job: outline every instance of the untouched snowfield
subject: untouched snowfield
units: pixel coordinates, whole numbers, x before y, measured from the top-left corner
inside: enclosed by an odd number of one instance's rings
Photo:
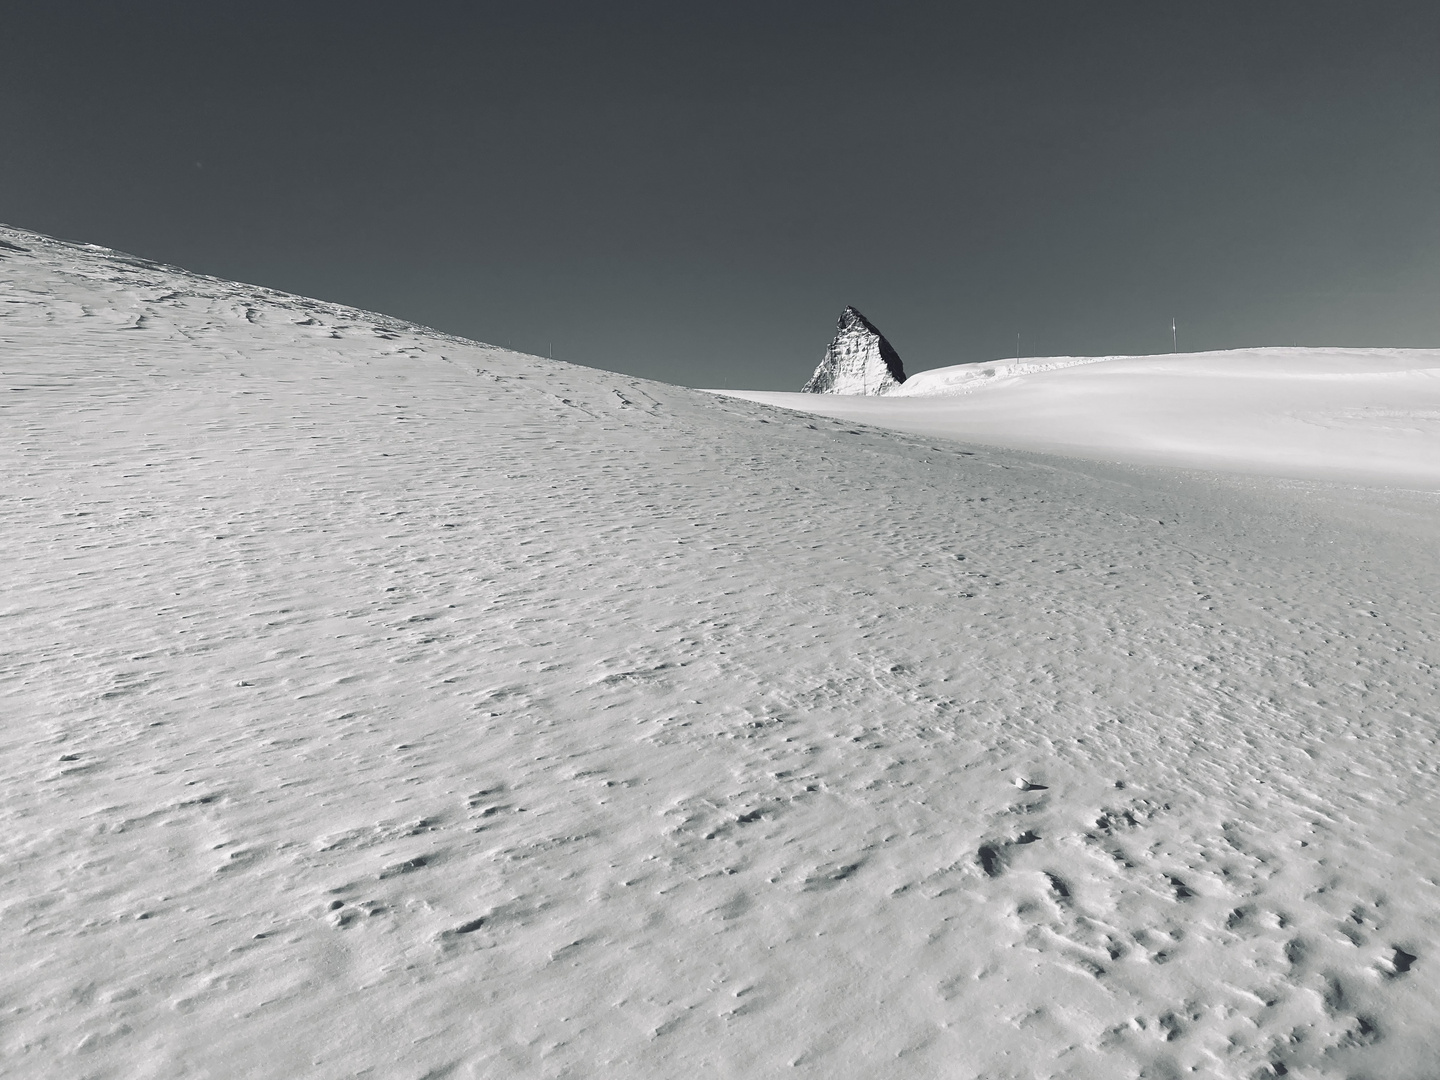
[[[732,396],[912,433],[1106,460],[1440,490],[1440,349],[1344,349],[1268,348],[1142,357],[1050,358],[996,361],[918,372],[885,397],[850,397],[789,393],[718,391]]]
[[[4,460],[3,750],[0,754],[0,1072],[22,1078],[323,1077],[1341,1077],[1422,1080],[1440,1073],[1440,748],[1436,744],[1440,507],[1422,483],[1373,487],[1091,462],[878,430],[501,351],[369,314],[0,229],[0,450]],[[1342,379],[1367,417],[1379,378]]]

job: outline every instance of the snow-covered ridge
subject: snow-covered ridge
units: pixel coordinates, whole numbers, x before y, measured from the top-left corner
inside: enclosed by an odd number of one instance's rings
[[[251,322],[295,312],[314,321],[301,324],[313,335],[329,336],[345,328],[358,329],[361,325],[375,333],[420,333],[438,340],[463,341],[452,335],[380,313],[198,273],[95,244],[71,242],[0,224],[0,277],[18,297],[42,288],[46,295],[79,303],[78,315],[101,322],[138,320],[137,329],[164,312],[208,305],[215,315],[237,316]],[[95,309],[86,308],[85,297],[94,295]]]
[[[891,391],[892,396],[944,396],[970,393],[978,389],[994,387],[1021,376],[1073,366],[1108,361],[1119,357],[1055,357],[1051,358],[1021,358],[964,364],[912,373],[904,385]]]

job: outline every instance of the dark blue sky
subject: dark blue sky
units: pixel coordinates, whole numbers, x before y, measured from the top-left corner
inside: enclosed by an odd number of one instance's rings
[[[911,370],[1011,354],[1018,330],[1026,355],[1168,352],[1173,315],[1185,349],[1267,344],[1440,345],[1440,4],[1272,0],[1192,3],[578,3],[47,3],[7,10],[0,48],[0,220],[63,237],[98,242],[195,269],[392,313],[483,340],[690,385],[796,389],[816,365],[844,304],[855,304],[887,334]]]

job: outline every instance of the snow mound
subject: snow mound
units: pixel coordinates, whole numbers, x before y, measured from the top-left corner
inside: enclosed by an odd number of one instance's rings
[[[919,372],[911,375],[904,386],[891,391],[893,396],[944,396],[964,394],[981,389],[990,389],[1007,384],[1023,376],[1085,364],[1100,363],[1117,357],[1054,357],[1052,358],[1010,359],[959,365]]]

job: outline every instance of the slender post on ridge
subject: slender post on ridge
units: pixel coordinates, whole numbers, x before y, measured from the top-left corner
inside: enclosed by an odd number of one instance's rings
[[[1175,319],[1172,316],[1172,353],[1178,352],[1178,336]]]

